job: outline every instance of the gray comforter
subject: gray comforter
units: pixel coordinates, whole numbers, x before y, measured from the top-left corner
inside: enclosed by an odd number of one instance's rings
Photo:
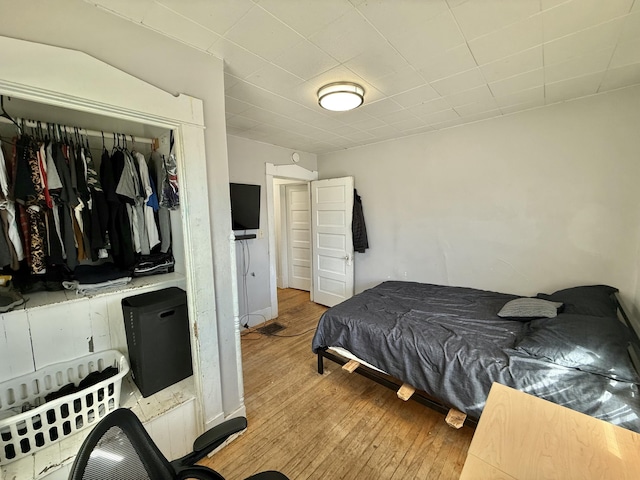
[[[492,382],[498,382],[609,422],[640,432],[640,399],[637,374],[630,363],[626,351],[627,343],[633,340],[627,328],[615,318],[560,313],[557,318],[526,321],[502,319],[496,315],[506,302],[517,296],[468,288],[390,281],[368,290],[328,310],[321,318],[311,346],[315,353],[327,347],[341,347],[396,378],[426,392],[447,406],[456,408],[473,418],[480,418]]]

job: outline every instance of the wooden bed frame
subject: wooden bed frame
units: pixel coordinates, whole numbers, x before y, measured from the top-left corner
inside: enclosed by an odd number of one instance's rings
[[[317,370],[320,375],[324,374],[324,358],[328,359],[340,365],[350,373],[355,372],[388,388],[397,392],[399,397],[403,400],[411,399],[421,404],[447,415],[446,421],[451,427],[460,428],[464,425],[476,428],[479,419],[471,418],[436,399],[430,396],[426,392],[418,390],[399,380],[378,370],[370,368],[354,360],[351,360],[331,351],[329,347],[317,352]],[[640,336],[640,322],[628,314],[617,292],[614,295],[617,306],[618,316],[621,321],[631,329],[637,340]],[[640,352],[630,345],[628,349],[631,360],[636,370],[640,373]],[[409,393],[405,395],[403,390],[409,388]]]

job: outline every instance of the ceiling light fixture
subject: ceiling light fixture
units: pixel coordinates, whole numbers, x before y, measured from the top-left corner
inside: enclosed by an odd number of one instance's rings
[[[354,109],[363,104],[364,100],[364,89],[360,85],[349,82],[336,82],[321,87],[318,91],[318,101],[320,106],[325,109],[333,111],[346,111]]]

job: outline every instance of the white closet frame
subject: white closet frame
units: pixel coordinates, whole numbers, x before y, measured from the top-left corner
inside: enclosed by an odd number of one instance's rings
[[[224,418],[221,390],[221,371],[214,290],[213,261],[204,137],[204,122],[202,101],[182,94],[175,96],[151,85],[81,52],[4,37],[0,37],[0,94],[35,102],[95,114],[113,119],[120,119],[174,130],[180,188],[187,292],[196,398],[196,420],[199,429],[221,422]],[[240,333],[236,327],[237,339]]]

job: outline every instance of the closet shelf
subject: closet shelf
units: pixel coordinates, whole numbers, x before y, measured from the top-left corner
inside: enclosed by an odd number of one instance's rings
[[[23,295],[26,301],[23,308],[28,310],[45,307],[65,302],[79,302],[91,298],[105,297],[110,295],[119,294],[136,294],[136,290],[152,286],[160,288],[171,286],[178,286],[185,287],[185,276],[180,273],[175,272],[155,276],[137,277],[132,279],[130,283],[123,287],[119,287],[112,290],[103,291],[95,294],[83,295],[77,294],[72,290],[63,290],[50,292],[46,291],[36,292]]]

